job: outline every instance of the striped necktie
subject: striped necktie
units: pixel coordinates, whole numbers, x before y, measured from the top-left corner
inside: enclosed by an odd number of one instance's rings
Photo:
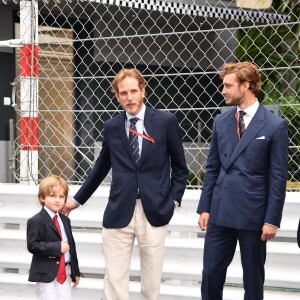
[[[139,159],[139,149],[138,136],[130,131],[129,132],[129,143],[135,162],[137,163]],[[130,121],[130,129],[137,131],[136,126],[136,124],[139,119],[140,118],[134,117],[136,118],[132,118],[128,121]]]
[[[244,111],[240,110],[239,113],[239,126],[240,138],[242,138],[242,136],[245,130],[245,124],[244,119],[243,117],[247,114]]]

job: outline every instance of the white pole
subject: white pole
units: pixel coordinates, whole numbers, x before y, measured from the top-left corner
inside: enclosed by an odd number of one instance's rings
[[[20,159],[20,181],[30,184],[38,182],[38,4],[36,0],[29,1],[20,1],[20,35],[23,45],[20,49],[20,105],[21,109],[20,124],[20,144],[21,148]]]

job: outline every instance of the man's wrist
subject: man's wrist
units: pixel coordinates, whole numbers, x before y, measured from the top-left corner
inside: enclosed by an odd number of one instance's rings
[[[180,207],[180,203],[178,201],[174,200],[174,204],[175,208]]]
[[[263,223],[266,225],[268,225],[278,229],[279,228],[275,225],[267,223]]]
[[[77,201],[75,200],[77,199],[71,198],[72,201],[78,206],[82,205]]]

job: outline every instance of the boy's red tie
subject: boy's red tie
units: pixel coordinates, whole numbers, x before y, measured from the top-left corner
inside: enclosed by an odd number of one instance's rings
[[[66,275],[65,260],[64,254],[61,254],[60,263],[58,272],[57,277],[57,281],[61,284],[63,284],[64,283],[66,279]],[[62,241],[62,235],[59,223],[57,219],[57,215],[56,214],[53,218],[55,225],[59,233],[61,239]]]

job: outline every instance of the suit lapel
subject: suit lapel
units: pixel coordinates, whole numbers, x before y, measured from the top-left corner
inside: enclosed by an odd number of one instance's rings
[[[233,149],[235,149],[237,145],[239,140],[238,141],[237,128],[237,123],[235,114],[236,112],[236,108],[235,108],[228,114],[227,123],[227,127],[229,138],[231,142]]]
[[[51,218],[47,211],[43,208],[42,209],[40,212],[41,215],[44,221],[56,232],[59,237],[60,237],[60,236],[55,225],[53,220]]]
[[[259,105],[259,107],[256,113],[249,124],[243,135],[243,137],[238,143],[230,159],[228,168],[232,163],[233,163],[242,152],[255,137],[260,130],[267,124],[267,120],[265,118],[265,114],[264,109],[262,105]]]
[[[144,133],[142,134],[145,134],[153,138],[155,125],[155,111],[149,107],[147,105],[146,107],[144,121]],[[138,163],[139,167],[142,163],[146,155],[151,142],[143,138],[142,146],[142,150],[140,159],[139,159]]]

